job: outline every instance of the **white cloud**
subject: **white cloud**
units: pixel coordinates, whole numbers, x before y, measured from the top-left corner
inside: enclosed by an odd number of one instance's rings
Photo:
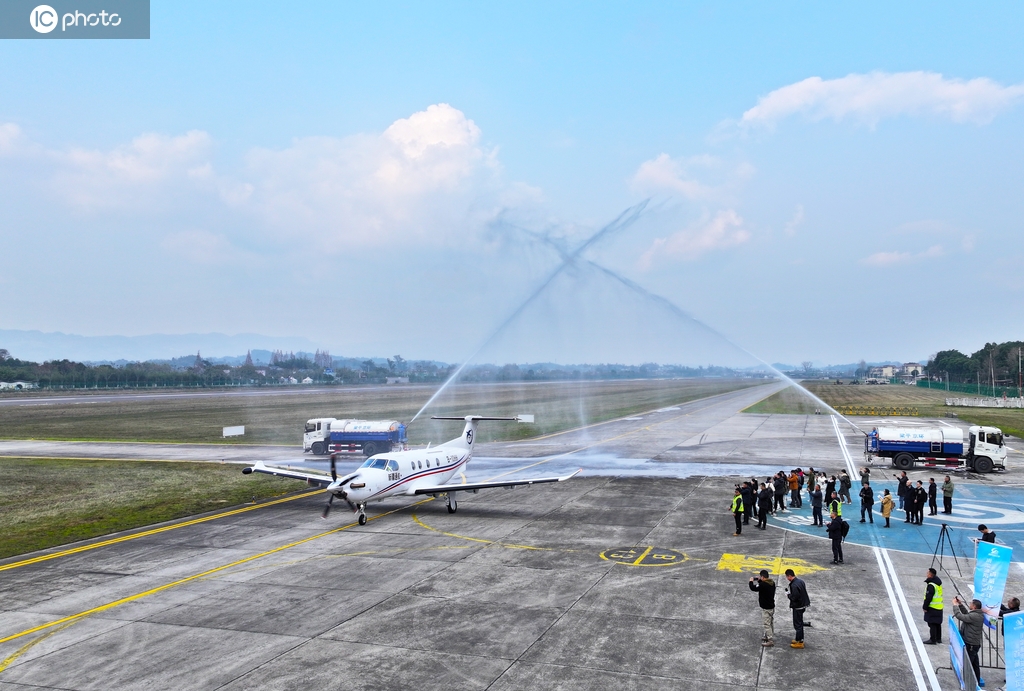
[[[693,260],[709,252],[737,246],[746,243],[752,235],[744,227],[744,220],[732,209],[718,212],[713,218],[706,216],[697,223],[688,228],[676,232],[666,238],[657,238],[640,258],[638,265],[642,271],[651,267],[655,261],[665,258]]]
[[[247,175],[253,187],[251,206],[280,233],[311,232],[334,247],[387,244],[396,240],[446,242],[464,239],[467,226],[480,227],[506,206],[534,202],[537,192],[521,185],[504,183],[495,151],[480,145],[480,129],[460,111],[447,104],[437,104],[394,123],[379,135],[359,135],[341,139],[324,137],[297,139],[290,148],[278,151],[256,150],[250,154]]]
[[[674,158],[663,152],[657,158],[642,162],[630,180],[630,186],[634,192],[645,195],[671,194],[680,196],[690,201],[706,200],[717,200],[721,203],[734,194],[739,184],[751,178],[757,170],[747,161],[732,165],[716,157],[705,154],[682,158]]]
[[[927,259],[935,258],[943,256],[945,252],[944,248],[940,245],[934,245],[923,251],[917,253],[893,251],[875,253],[863,259],[861,263],[869,266],[878,267],[887,267],[897,265],[914,263]]]
[[[916,71],[896,73],[874,72],[827,80],[815,76],[778,89],[759,99],[758,104],[744,113],[741,120],[741,125],[770,125],[793,115],[800,114],[813,121],[828,119],[840,121],[848,118],[873,125],[882,119],[900,116],[933,116],[947,118],[957,123],[970,122],[981,124],[989,122],[1000,112],[1009,108],[1024,96],[1024,84],[1004,86],[986,77],[967,80],[947,78],[937,73]]]
[[[504,181],[496,150],[482,145],[480,128],[459,110],[443,102],[397,120],[381,132],[343,137],[305,137],[280,150],[252,149],[234,174],[216,169],[212,161],[213,141],[208,133],[195,130],[176,136],[148,133],[106,151],[81,147],[59,150],[23,146],[21,131],[16,124],[0,124],[0,153],[16,145],[29,154],[19,167],[45,179],[56,198],[77,210],[100,214],[113,210],[141,216],[148,228],[169,216],[198,226],[209,225],[209,213],[259,239],[262,246],[295,247],[295,237],[314,244],[320,253],[365,246],[379,247],[394,243],[439,244],[468,241],[503,209],[535,206],[541,196],[535,188]],[[164,249],[177,253],[178,243],[170,235]],[[209,244],[194,237],[185,246]]]
[[[690,200],[703,199],[711,196],[712,188],[693,179],[688,173],[683,163],[673,159],[667,154],[663,153],[654,159],[642,163],[633,177],[631,182],[634,189],[644,194],[668,191],[677,193]]]
[[[12,152],[21,136],[21,131],[18,125],[11,123],[2,123],[0,126],[0,155],[6,154]]]
[[[796,229],[804,222],[804,208],[802,204],[798,204],[791,220],[787,222],[784,228],[784,231],[787,236],[791,237],[796,234]]]
[[[67,151],[51,151],[46,154],[54,167],[53,173],[54,187],[58,194],[73,205],[90,209],[141,206],[152,208],[162,200],[167,203],[170,190],[188,183],[192,170],[208,165],[207,158],[212,144],[210,136],[206,132],[193,130],[182,135],[172,136],[150,133],[141,135],[128,144],[106,151],[73,148]]]

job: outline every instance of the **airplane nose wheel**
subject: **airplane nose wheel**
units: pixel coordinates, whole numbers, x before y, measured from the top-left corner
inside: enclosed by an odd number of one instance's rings
[[[359,525],[365,525],[367,522],[367,518],[365,514],[360,514],[358,517],[358,521]]]
[[[458,507],[456,499],[450,495],[448,495],[447,500],[447,507],[448,513],[452,514],[456,513]]]
[[[367,524],[367,518],[365,514],[365,504],[357,504],[358,518],[358,522],[361,526]]]

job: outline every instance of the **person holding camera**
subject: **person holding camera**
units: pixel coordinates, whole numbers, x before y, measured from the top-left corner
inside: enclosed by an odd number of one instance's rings
[[[985,683],[980,674],[980,664],[978,654],[982,643],[984,622],[985,616],[981,609],[982,605],[981,601],[977,599],[971,600],[969,609],[957,595],[953,601],[955,608],[954,617],[962,622],[962,634],[966,650],[978,683],[978,687],[984,687]]]
[[[776,585],[771,579],[769,573],[766,569],[762,569],[757,576],[752,576],[748,581],[750,590],[758,593],[758,602],[762,612],[763,626],[762,647],[774,647],[774,617]]]

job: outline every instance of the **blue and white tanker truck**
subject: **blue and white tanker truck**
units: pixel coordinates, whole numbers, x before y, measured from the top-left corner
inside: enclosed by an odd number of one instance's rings
[[[307,420],[303,437],[304,451],[311,452],[315,455],[344,452],[360,452],[368,457],[380,453],[401,449],[407,442],[406,427],[403,423],[393,420],[367,420],[324,418],[316,418]]]
[[[877,427],[865,437],[865,457],[869,463],[873,457],[891,458],[893,467],[901,470],[909,470],[917,464],[927,467],[968,470],[980,473],[988,473],[994,470],[1005,470],[1006,449],[1003,443],[1003,434],[999,428],[985,426],[971,426],[968,431],[968,439],[965,444],[962,429],[955,427]]]

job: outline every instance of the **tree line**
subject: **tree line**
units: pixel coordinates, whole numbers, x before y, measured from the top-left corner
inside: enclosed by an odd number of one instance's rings
[[[1010,341],[1003,343],[986,343],[984,347],[969,356],[955,349],[940,351],[931,357],[927,365],[927,376],[936,379],[946,379],[951,382],[967,384],[977,382],[999,386],[1017,386],[1021,372],[1019,364],[1021,354],[1024,350],[1024,341]]]
[[[6,349],[0,349],[0,381],[23,381],[37,384],[40,388],[61,389],[153,388],[176,387],[269,386],[298,383],[308,378],[317,384],[380,384],[394,376],[408,377],[409,383],[439,383],[447,380],[458,369],[457,365],[425,361],[409,361],[397,355],[387,359],[387,366],[379,365],[372,359],[363,360],[356,366],[338,366],[342,360],[328,360],[330,354],[319,352],[311,359],[290,353],[276,352],[271,365],[254,365],[250,356],[239,366],[214,363],[197,353],[190,367],[175,367],[164,362],[133,362],[118,366],[107,364],[94,365],[64,359],[38,363],[13,357]],[[464,368],[458,380],[468,382],[495,382],[719,377],[749,376],[749,373],[712,365],[695,367],[646,363],[639,365],[608,364],[563,366],[547,364],[529,365],[507,364],[502,366],[483,364]]]

